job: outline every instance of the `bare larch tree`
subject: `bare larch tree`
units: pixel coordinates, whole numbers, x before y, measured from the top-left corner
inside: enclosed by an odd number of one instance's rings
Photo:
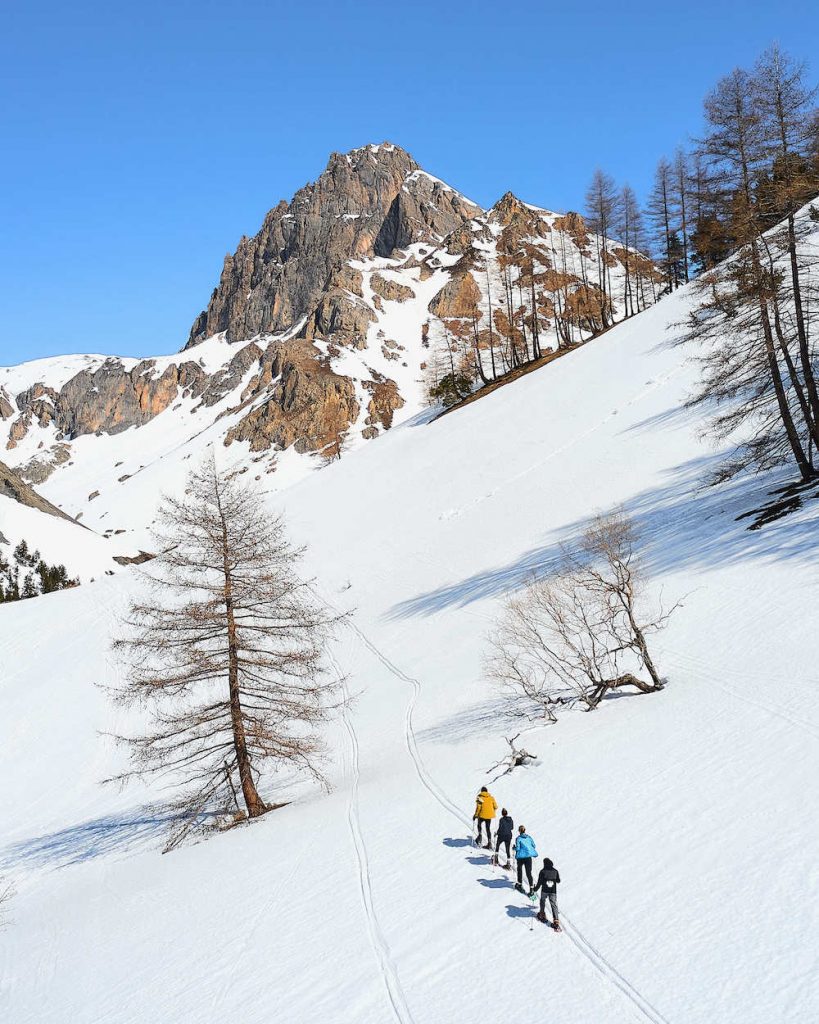
[[[314,728],[330,714],[336,684],[324,680],[324,649],[333,621],[318,605],[309,586],[296,572],[301,552],[288,542],[283,521],[267,511],[258,492],[218,468],[213,457],[189,475],[184,496],[163,498],[153,536],[158,556],[145,567],[146,594],[132,603],[116,646],[127,667],[126,683],[114,694],[119,702],[145,708],[150,724],[140,735],[122,737],[130,749],[132,768],[118,779],[159,775],[180,795],[178,806],[189,820],[211,810],[223,811],[233,800],[238,817],[256,818],[270,808],[257,789],[260,771],[283,766],[304,770],[319,779],[322,744]]]

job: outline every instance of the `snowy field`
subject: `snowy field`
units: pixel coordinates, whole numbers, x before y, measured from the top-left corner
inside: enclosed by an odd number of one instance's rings
[[[308,564],[328,602],[355,610],[332,654],[355,702],[330,730],[330,796],[288,779],[264,795],[294,802],[254,824],[163,856],[159,851],[164,821],[143,808],[157,793],[99,786],[123,762],[104,733],[125,724],[97,684],[117,681],[108,646],[117,614],[138,582],[130,570],[79,588],[2,608],[0,616],[0,819],[3,823],[0,871],[17,889],[0,942],[0,1019],[15,1024],[202,1024],[234,1020],[249,1024],[435,1024],[499,1018],[558,1024],[807,1024],[819,1019],[819,826],[814,797],[819,762],[816,643],[819,578],[816,506],[752,533],[735,516],[760,504],[777,479],[743,479],[714,491],[697,488],[718,455],[700,441],[702,420],[682,407],[696,373],[685,352],[667,345],[666,325],[680,318],[689,299],[685,290],[565,358],[431,424],[418,417],[331,466],[269,496],[271,506],[284,508],[293,537],[310,545]],[[489,786],[560,870],[563,935],[532,922],[532,907],[468,840],[475,794],[519,725],[499,717],[497,696],[481,676],[483,644],[503,595],[550,561],[595,513],[622,503],[640,526],[654,594],[685,602],[657,643],[658,667],[669,683],[660,694],[612,698],[593,714],[574,713],[521,737],[541,762]],[[157,489],[145,486],[139,513],[149,521]]]

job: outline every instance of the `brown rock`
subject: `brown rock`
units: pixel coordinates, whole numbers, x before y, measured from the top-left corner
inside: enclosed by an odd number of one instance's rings
[[[351,257],[388,256],[417,240],[437,240],[479,212],[455,192],[421,172],[414,160],[400,148],[385,143],[378,147],[367,146],[346,154],[333,154],[321,178],[297,192],[290,204],[282,202],[268,213],[257,236],[241,240],[235,253],[226,257],[221,278],[206,310],[198,317],[191,330],[188,347],[223,331],[231,341],[292,329],[299,320],[310,315],[323,300],[326,289],[341,286],[332,278]]]
[[[411,288],[407,286],[386,278],[378,273],[374,273],[371,277],[370,284],[373,291],[384,300],[402,302],[406,301],[415,297],[415,294]]]
[[[336,289],[325,295],[303,329],[303,337],[309,340],[317,337],[329,339],[340,345],[362,349],[366,348],[368,327],[376,318],[370,307],[362,300],[355,299],[346,291]]]
[[[318,451],[342,435],[358,417],[359,407],[355,397],[355,386],[349,378],[336,374],[326,365],[318,361],[316,349],[304,342],[294,342],[271,347],[266,354],[263,369],[259,376],[259,386],[267,378],[274,382],[270,397],[263,405],[251,411],[229,431],[225,439],[226,445],[243,440],[248,442],[253,452],[264,451],[272,447],[283,449],[293,445],[298,452]]]
[[[40,495],[14,471],[4,463],[0,462],[0,493],[24,505],[65,520],[72,521],[70,517]]]
[[[378,432],[377,424],[387,431],[392,425],[394,412],[404,406],[404,402],[394,381],[375,374],[375,380],[362,381],[363,387],[372,395],[367,407],[366,427],[362,430],[362,436],[367,439],[377,436]]]
[[[479,305],[481,298],[481,293],[475,280],[471,273],[466,273],[454,275],[432,300],[429,306],[430,312],[441,318],[470,318],[474,315],[480,316]]]

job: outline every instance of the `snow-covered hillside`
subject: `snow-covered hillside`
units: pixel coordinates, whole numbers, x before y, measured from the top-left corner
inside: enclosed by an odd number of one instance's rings
[[[274,795],[294,802],[254,824],[162,857],[158,850],[164,819],[143,809],[159,793],[99,787],[122,760],[102,734],[125,724],[96,684],[117,681],[108,646],[117,614],[139,583],[134,572],[1,609],[0,646],[1,873],[17,886],[9,930],[0,933],[0,1008],[12,1024],[109,1024],[297,1021],[301,1024],[434,1024],[513,1014],[528,1021],[678,1024],[808,1024],[819,1013],[817,819],[810,804],[819,762],[816,662],[817,509],[811,506],[753,533],[735,516],[759,503],[776,476],[701,492],[697,486],[717,455],[702,444],[700,415],[682,408],[696,371],[683,350],[669,346],[667,326],[683,317],[691,295],[684,289],[585,347],[432,424],[418,415],[322,471],[269,492],[270,508],[284,510],[327,602],[355,610],[333,653],[355,702],[331,730],[330,796],[284,778]],[[623,504],[636,519],[656,592],[685,602],[657,644],[657,661],[669,684],[659,695],[622,697],[523,736],[541,763],[493,784],[493,793],[560,869],[564,935],[530,925],[532,908],[468,841],[474,796],[518,725],[499,718],[497,697],[482,678],[481,653],[501,597],[549,561],[595,512]],[[179,483],[195,450],[181,438],[154,462],[136,446],[123,466],[130,487],[100,484],[99,509],[137,534],[151,517],[157,488]],[[145,444],[165,444],[160,418],[138,430]],[[60,499],[57,474],[43,491]]]

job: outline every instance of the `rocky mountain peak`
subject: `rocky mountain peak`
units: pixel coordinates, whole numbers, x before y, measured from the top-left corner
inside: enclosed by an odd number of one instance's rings
[[[406,150],[387,142],[331,155],[326,168],[317,180],[299,190],[289,203],[280,202],[267,215],[257,236],[242,239],[234,253],[226,257],[221,277],[207,307],[194,322],[186,348],[224,331],[229,341],[240,341],[260,335],[290,332],[298,336],[333,289],[341,286],[337,278],[349,276],[343,268],[351,258],[384,257],[417,241],[436,242],[480,211],[456,191],[422,171]]]

